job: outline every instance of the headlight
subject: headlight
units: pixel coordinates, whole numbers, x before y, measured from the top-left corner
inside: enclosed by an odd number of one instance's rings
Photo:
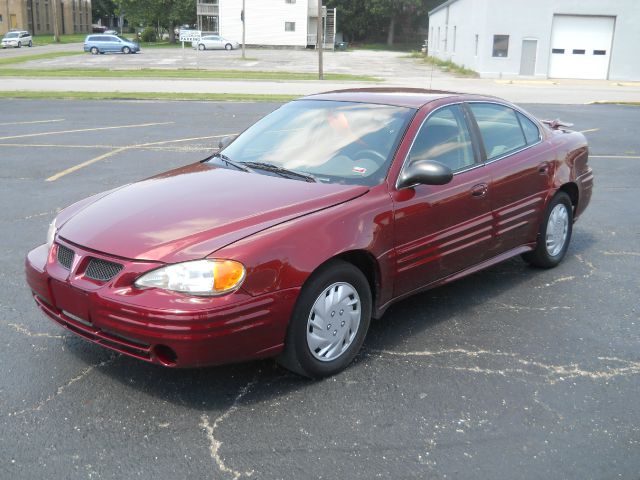
[[[50,223],[48,230],[46,240],[47,246],[49,250],[50,250],[53,244],[55,237],[55,235],[57,231],[55,219]]]
[[[245,268],[241,263],[229,260],[206,259],[175,264],[162,267],[147,273],[138,278],[134,284],[137,288],[157,288],[194,295],[209,296],[225,294],[239,288],[245,277]]]

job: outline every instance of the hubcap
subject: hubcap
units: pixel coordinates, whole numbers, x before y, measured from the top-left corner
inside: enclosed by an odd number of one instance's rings
[[[564,204],[559,204],[554,207],[549,216],[546,231],[546,247],[547,251],[550,256],[557,256],[562,250],[565,244],[567,238],[569,225],[569,217],[567,209]]]
[[[342,282],[333,284],[324,290],[317,298],[309,314],[307,325],[307,343],[312,356],[321,361],[332,361],[340,357],[348,348],[355,338],[360,324],[361,314],[361,303],[358,293],[352,285]]]

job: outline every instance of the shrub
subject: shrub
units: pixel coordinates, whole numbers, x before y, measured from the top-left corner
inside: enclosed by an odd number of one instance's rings
[[[141,40],[144,42],[155,42],[157,38],[156,32],[154,28],[152,27],[146,27],[143,31],[141,35]]]

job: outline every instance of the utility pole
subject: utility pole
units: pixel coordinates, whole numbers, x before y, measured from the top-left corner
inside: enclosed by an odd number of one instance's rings
[[[60,40],[59,24],[58,11],[58,0],[52,0],[51,4],[52,6],[53,28],[53,39],[57,44]]]
[[[245,0],[243,0],[242,3],[242,11],[241,15],[242,23],[242,58],[244,61],[245,57],[245,45],[246,23],[245,2]]]
[[[317,41],[318,55],[319,79],[323,81],[323,41],[324,43],[323,34],[323,11],[322,0],[318,0],[318,9],[317,32]]]

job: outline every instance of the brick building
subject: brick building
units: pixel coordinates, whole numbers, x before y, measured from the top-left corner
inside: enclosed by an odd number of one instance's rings
[[[0,0],[0,35],[12,29],[27,30],[35,35],[52,34],[54,17],[53,12],[53,2],[57,2],[59,29],[59,34],[90,33],[92,24],[91,0]]]

